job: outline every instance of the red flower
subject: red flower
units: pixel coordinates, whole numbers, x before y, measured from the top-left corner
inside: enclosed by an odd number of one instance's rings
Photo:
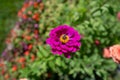
[[[22,7],[21,11],[24,12],[26,11],[26,8],[24,7]]]
[[[28,2],[24,3],[23,7],[26,8],[30,6]]]
[[[33,46],[31,43],[28,47],[28,50],[31,50]]]
[[[27,40],[31,40],[33,38],[30,36],[25,36],[23,37]]]
[[[27,57],[28,56],[30,52],[29,51],[25,51],[24,53]]]
[[[21,63],[25,62],[25,58],[24,57],[20,57],[18,62]]]
[[[34,2],[33,6],[34,4],[34,8],[37,8],[38,6],[38,2]]]
[[[17,70],[17,66],[15,64],[12,68],[12,71],[16,71]]]
[[[37,13],[35,13],[32,17],[34,20],[39,21],[39,14]]]
[[[20,11],[22,10],[18,11],[18,15],[17,13],[18,17],[22,17],[22,11]]]
[[[99,40],[95,40],[95,44],[98,45],[100,44],[100,41]]]
[[[0,63],[0,67],[3,67],[4,65],[4,63]]]
[[[34,30],[34,34],[39,34],[39,30]]]
[[[22,18],[26,20],[28,17],[25,13],[24,15],[23,13]]]

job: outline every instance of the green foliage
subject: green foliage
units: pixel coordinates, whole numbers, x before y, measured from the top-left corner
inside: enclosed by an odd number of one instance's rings
[[[112,1],[104,0],[55,0],[43,0],[44,6],[44,10],[41,14],[40,20],[39,23],[40,39],[42,43],[41,45],[33,47],[36,51],[36,55],[37,57],[34,62],[30,61],[29,57],[25,57],[27,58],[26,64],[27,63],[26,67],[24,69],[20,69],[18,70],[19,74],[18,78],[23,78],[23,77],[27,78],[31,80],[82,80],[107,80],[111,77],[115,70],[117,66],[111,59],[105,59],[103,56],[103,48],[107,47],[116,43],[119,43],[120,37],[120,33],[119,35],[120,29],[120,22],[117,21],[116,15],[119,9],[119,7],[115,7],[119,5],[117,0],[116,1],[110,0]],[[62,24],[67,24],[75,28],[82,36],[81,42],[82,44],[79,51],[76,52],[71,54],[71,58],[65,58],[62,54],[62,56],[52,54],[51,51],[51,47],[46,44],[46,40],[49,36],[50,30],[55,27],[59,25],[64,25]],[[96,44],[96,40],[100,42]]]
[[[97,77],[100,77],[101,80],[108,80],[109,73],[111,73],[115,70],[116,66],[116,65],[112,60],[104,59],[102,55],[103,55],[103,48],[107,47],[118,42],[120,34],[118,34],[119,30],[120,27],[118,25],[120,24],[117,22],[116,15],[116,11],[112,5],[113,1],[109,1],[109,2],[104,0],[100,1],[96,0],[92,1],[77,0],[73,1],[75,0],[68,1],[70,0],[58,0],[54,1],[50,0],[48,1],[44,1],[45,7],[45,9],[41,16],[42,16],[40,22],[40,30],[41,32],[44,31],[41,35],[44,41],[45,41],[48,36],[51,29],[59,25],[66,24],[73,26],[75,29],[79,31],[79,33],[83,35],[83,37],[81,41],[82,43],[82,45],[79,51],[75,53],[74,54],[71,59],[66,59],[65,57],[61,56],[51,55],[49,47],[47,50],[47,46],[45,43],[45,46],[46,48],[39,47],[39,50],[38,55],[40,58],[39,63],[42,62],[40,63],[45,62],[41,65],[45,64],[44,65],[42,69],[44,71],[40,71],[39,73],[42,72],[46,73],[50,71],[53,77],[54,76],[56,72],[57,74],[60,78],[59,79],[61,80],[74,79],[78,78],[76,79],[88,80],[86,79],[93,80],[97,79]],[[101,43],[98,45],[95,44],[95,40],[97,40]],[[32,63],[35,64],[37,63]],[[48,55],[49,53],[49,57]]]

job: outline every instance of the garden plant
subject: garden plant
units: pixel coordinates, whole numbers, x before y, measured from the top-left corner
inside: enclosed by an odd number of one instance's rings
[[[119,0],[62,0],[25,0],[25,1],[22,7],[18,12],[17,17],[18,15],[18,20],[13,28],[8,35],[5,41],[6,47],[2,53],[0,59],[0,80],[17,80],[25,78],[27,80],[113,80],[113,78],[116,74],[116,70],[118,69],[120,61],[120,23]]]

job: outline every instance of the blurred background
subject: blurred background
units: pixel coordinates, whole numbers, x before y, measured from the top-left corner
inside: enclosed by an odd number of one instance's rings
[[[21,7],[24,1],[25,0],[0,0],[0,37],[1,35],[0,40],[0,46],[1,44],[0,53],[1,53],[5,47],[5,39],[6,37],[9,33],[11,28],[13,28],[16,22],[17,18],[17,13],[18,11]]]

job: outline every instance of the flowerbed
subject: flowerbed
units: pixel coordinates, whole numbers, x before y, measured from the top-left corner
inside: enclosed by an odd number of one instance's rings
[[[17,80],[22,78],[26,78],[32,80],[57,80],[55,79],[62,80],[109,80],[117,67],[117,63],[119,63],[119,48],[112,48],[112,52],[110,46],[115,44],[119,44],[119,40],[120,34],[119,36],[120,28],[119,15],[117,20],[116,15],[119,9],[117,7],[117,2],[116,0],[116,5],[112,5],[113,1],[104,1],[106,0],[98,1],[70,0],[42,0],[44,1],[38,0],[26,0],[22,8],[18,12],[18,21],[15,26],[11,31],[6,40],[7,47],[3,52],[0,59],[1,59],[0,68],[1,72],[0,75],[2,75],[0,78],[3,80]],[[113,60],[108,58],[113,58]],[[114,56],[114,52],[116,53]]]

